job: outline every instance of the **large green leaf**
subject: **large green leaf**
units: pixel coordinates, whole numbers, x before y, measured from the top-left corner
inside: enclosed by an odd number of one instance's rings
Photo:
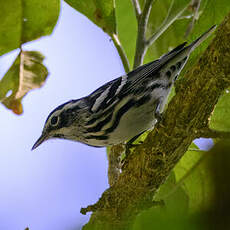
[[[93,22],[100,27],[107,33],[110,35],[115,34],[116,34],[116,29],[115,8],[115,0],[105,0],[107,1],[101,0],[65,0],[68,4],[78,11],[85,15],[87,17]]]
[[[125,51],[131,66],[132,68],[134,59],[136,42],[137,28],[137,24],[136,19],[132,5],[132,4],[131,0],[116,0],[116,14],[118,30],[118,35],[122,45]]]
[[[0,100],[7,108],[11,109],[15,113],[20,115],[23,111],[21,101],[24,96],[31,90],[42,86],[48,75],[48,72],[46,68],[42,63],[44,58],[39,52],[35,51],[21,51],[11,67],[6,74],[0,81]]]
[[[0,14],[0,55],[10,51],[19,47],[24,43],[38,38],[47,35],[51,34],[56,23],[59,15],[60,7],[60,0],[48,0],[44,1],[38,0],[0,0],[0,7],[1,5]]]
[[[197,211],[201,211],[210,206],[211,199],[214,189],[213,181],[209,174],[210,174],[210,169],[207,160],[208,152],[200,151],[193,143],[190,147],[190,149],[195,149],[193,150],[188,150],[179,162],[174,169],[175,174],[177,183],[183,187],[187,194],[189,198],[189,212],[194,213]]]
[[[149,229],[171,229],[172,225],[171,221],[179,218],[181,223],[182,221],[181,217],[185,216],[188,210],[188,204],[189,198],[186,193],[181,186],[178,186],[176,190],[172,193],[169,193],[176,187],[176,180],[174,172],[172,172],[164,184],[160,188],[157,194],[154,198],[155,201],[159,201],[159,204],[154,205],[153,201],[153,207],[148,210],[142,212],[137,218],[134,225],[134,230]],[[176,213],[175,211],[176,208]]]
[[[162,199],[165,201],[165,206],[154,206],[148,210],[142,212],[136,219],[133,229],[138,230],[144,229],[147,230],[153,229],[170,230],[193,230],[216,229],[229,229],[229,214],[228,210],[229,204],[229,194],[230,188],[228,180],[229,170],[230,156],[229,152],[230,146],[228,141],[221,141],[215,145],[213,149],[204,155],[200,152],[196,151],[188,151],[176,167],[167,180],[165,184],[161,186],[159,192],[155,198]],[[190,148],[197,148],[193,143]],[[189,204],[189,210],[185,207]]]
[[[210,168],[207,159],[208,153],[200,150],[198,148],[193,142],[189,148],[189,149],[178,163],[174,169],[171,176],[168,179],[165,184],[161,185],[159,192],[155,198],[158,200],[163,199],[166,205],[166,208],[170,210],[175,206],[180,205],[181,210],[178,209],[177,213],[180,212],[197,213],[195,212],[203,210],[210,206],[210,202],[213,194],[214,189],[214,185],[211,177],[209,176],[210,172]],[[177,203],[180,201],[181,203]]]

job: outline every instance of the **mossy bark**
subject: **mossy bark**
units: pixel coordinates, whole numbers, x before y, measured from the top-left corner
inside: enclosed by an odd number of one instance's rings
[[[208,125],[210,117],[220,96],[226,88],[230,87],[230,13],[219,27],[216,36],[194,67],[181,79],[176,83],[176,94],[170,102],[162,120],[148,136],[142,145],[136,147],[132,153],[127,158],[123,169],[116,182],[102,194],[102,196],[97,203],[82,210],[82,212],[93,211],[89,223],[84,226],[83,229],[129,229],[138,213],[142,210],[154,205],[153,197],[158,189],[164,182],[173,168],[187,150],[194,139],[202,136],[203,129],[207,138],[208,134]]]

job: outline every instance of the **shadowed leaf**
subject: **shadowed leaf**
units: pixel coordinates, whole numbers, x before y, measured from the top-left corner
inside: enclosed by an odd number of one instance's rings
[[[12,110],[16,114],[22,114],[23,110],[21,102],[22,98],[31,90],[36,88],[40,88],[44,83],[48,75],[48,72],[46,68],[42,63],[44,58],[40,52],[34,51],[22,51],[18,56],[6,74],[0,82],[0,100],[7,108]]]

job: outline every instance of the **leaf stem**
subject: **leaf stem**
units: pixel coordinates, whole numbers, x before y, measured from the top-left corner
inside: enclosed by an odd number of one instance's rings
[[[138,0],[132,0],[132,2],[135,12],[136,18],[138,21],[141,14],[141,8]]]
[[[129,61],[123,48],[121,44],[117,35],[116,34],[112,34],[111,37],[114,44],[117,50],[120,57],[126,73],[128,73],[130,70],[130,66]]]

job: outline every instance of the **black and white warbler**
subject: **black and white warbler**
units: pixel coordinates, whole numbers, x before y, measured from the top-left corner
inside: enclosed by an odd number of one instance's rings
[[[216,26],[214,26],[186,47],[186,42],[178,46],[168,53],[156,60],[141,66],[125,75],[115,79],[105,84],[87,96],[76,100],[71,100],[55,108],[49,115],[45,123],[41,137],[37,140],[32,149],[37,148],[41,143],[50,138],[62,138],[81,142],[93,146],[106,146],[121,143],[131,139],[147,130],[152,129],[163,111],[166,101],[174,82],[186,63],[191,52],[213,32]]]

